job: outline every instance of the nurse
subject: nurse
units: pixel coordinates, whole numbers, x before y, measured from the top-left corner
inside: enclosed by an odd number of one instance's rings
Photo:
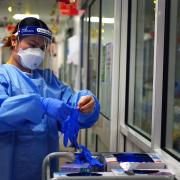
[[[58,151],[59,144],[58,141],[58,134],[64,121],[68,119],[72,112],[74,107],[79,107],[80,113],[78,121],[80,128],[87,128],[92,126],[98,119],[100,108],[98,101],[94,95],[89,90],[84,90],[74,93],[70,87],[65,85],[54,76],[51,70],[45,68],[50,64],[49,45],[50,47],[52,37],[51,32],[44,22],[35,18],[30,17],[24,19],[18,23],[13,33],[10,35],[5,44],[6,47],[10,47],[11,53],[9,60],[6,64],[0,66],[0,172],[1,180],[41,180],[41,167],[44,157],[49,153]],[[56,162],[53,162],[52,168],[56,169]]]

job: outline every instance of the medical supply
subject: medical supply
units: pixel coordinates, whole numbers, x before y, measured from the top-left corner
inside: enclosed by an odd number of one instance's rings
[[[78,121],[79,113],[80,113],[78,108],[74,108],[73,110],[72,108],[72,112],[71,115],[66,119],[67,120],[63,122],[61,126],[61,132],[64,133],[64,142],[63,142],[65,147],[67,147],[68,143],[68,139],[70,141],[71,145],[71,147],[75,147],[75,149],[79,149],[79,146],[77,141],[78,133],[80,129],[80,126]]]
[[[113,157],[115,156],[111,153],[112,154],[103,154],[104,159],[107,169],[108,172],[111,172],[113,168],[114,169],[119,169],[120,167],[119,163],[116,158],[117,157]]]
[[[165,168],[165,164],[160,158],[157,154],[153,153],[118,153],[113,155],[117,158],[117,160],[122,168],[125,170],[134,169],[161,169]]]
[[[18,54],[20,56],[20,60],[21,64],[24,68],[27,68],[33,70],[39,68],[40,65],[43,61],[45,56],[45,52],[43,51],[39,48],[33,48],[21,49],[20,47]]]
[[[75,164],[89,163],[90,168],[92,166],[103,167],[103,164],[99,162],[96,158],[92,157],[92,155],[90,151],[84,146],[80,145],[78,145],[77,139],[80,128],[78,118],[79,120],[79,116],[80,112],[79,108],[74,108],[74,109],[68,119],[62,123],[62,128],[61,130],[63,134],[64,132],[64,146],[67,147],[68,143],[68,139],[71,143],[72,148],[73,147],[75,147],[76,150],[80,150],[81,152],[76,154]]]
[[[41,36],[47,38],[50,42],[52,38],[52,33],[47,27],[33,26],[28,26],[20,27],[21,26],[21,22],[20,21],[19,27],[17,33],[17,35],[22,36],[20,37],[24,36],[28,36],[31,35],[35,36],[36,35]]]
[[[79,148],[80,150],[81,148],[82,152],[76,155],[76,159],[75,162],[77,163],[88,162],[90,167],[96,167],[103,168],[104,166],[103,164],[98,161],[100,160],[98,160],[92,156],[91,152],[84,146],[80,145]]]
[[[79,164],[81,163],[77,163],[73,162],[75,163],[66,163],[60,166],[60,172],[90,172],[89,163],[83,163]]]

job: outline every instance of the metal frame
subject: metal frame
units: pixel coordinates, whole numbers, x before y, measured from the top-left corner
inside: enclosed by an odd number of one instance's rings
[[[124,98],[124,94],[126,94],[126,89],[125,89],[127,81],[126,74],[125,70],[127,69],[126,65],[127,53],[126,55],[127,49],[126,50],[127,45],[123,42],[127,42],[127,36],[128,38],[127,29],[125,30],[122,28],[121,32],[122,34],[122,40],[123,44],[121,47],[121,60],[122,64],[120,72],[120,90],[121,88],[120,97],[120,111],[119,115],[120,119],[120,133],[121,133],[129,139],[134,141],[134,144],[138,144],[139,148],[140,146],[142,150],[147,151],[151,150],[151,144],[147,139],[142,136],[137,132],[132,129],[131,127],[127,127],[126,123],[125,122],[125,112],[124,114],[125,108],[125,104],[126,100]],[[127,15],[128,9],[128,1],[124,1],[123,4],[123,9],[125,12],[121,15],[125,17],[122,18],[122,27],[124,27],[124,28],[127,27],[128,19],[128,13]],[[154,77],[154,81],[156,79],[160,72],[156,68],[156,77]],[[154,93],[153,96],[153,106],[156,99],[154,99]],[[156,80],[155,82],[160,84],[159,81]],[[158,5],[161,1],[162,4],[162,0],[158,1]],[[156,22],[157,20],[157,15],[156,17]],[[122,146],[121,144],[121,150],[122,148],[123,144]],[[156,50],[156,45],[155,48]],[[159,63],[159,58],[158,61]],[[133,147],[133,142],[132,145]],[[126,83],[125,81],[126,79]]]
[[[89,88],[89,61],[90,49],[90,45],[91,39],[90,41],[91,35],[90,37],[91,28],[91,24],[90,20],[91,16],[91,10],[92,6],[95,2],[97,0],[89,0],[88,2],[88,6],[87,8],[89,12],[88,15],[89,20],[88,29],[88,45],[87,49],[88,47],[87,60],[87,73],[86,71],[87,77],[87,88]],[[99,89],[99,65],[100,49],[99,50],[100,44],[100,27],[101,19],[99,22],[99,27],[98,42],[98,63],[97,70],[96,74],[97,72],[96,87],[97,85],[96,90],[96,94],[95,94],[98,98],[99,91],[98,93]],[[86,139],[88,143],[88,131],[90,131],[94,132],[94,129],[91,128],[91,129],[86,130]],[[95,140],[94,150],[97,149],[97,140]],[[99,6],[101,7],[101,0],[99,0]],[[100,10],[101,8],[99,10],[99,18],[100,16],[100,12],[101,14]]]
[[[156,11],[155,28],[155,43],[154,62],[154,71],[153,78],[154,76],[153,83],[153,99],[152,118],[152,138],[151,136],[152,142],[152,149],[155,149],[160,147],[161,137],[161,129],[162,103],[162,97],[163,73],[164,53],[164,32],[165,12],[165,5],[164,0],[159,0],[156,7]]]
[[[153,95],[152,124],[152,131],[151,142],[144,137],[139,133],[126,125],[125,119],[126,119],[125,113],[126,109],[126,99],[125,95],[127,94],[127,68],[127,50],[128,46],[127,41],[129,33],[128,30],[128,0],[115,0],[115,11],[114,15],[115,20],[114,29],[114,40],[112,76],[112,82],[111,103],[112,105],[110,127],[110,151],[124,151],[126,146],[128,151],[130,149],[134,150],[134,146],[139,147],[140,152],[142,150],[146,152],[154,151],[161,155],[161,157],[179,178],[180,177],[180,173],[178,172],[179,162],[161,149],[161,138],[162,110],[162,102],[163,80],[164,46],[164,35],[165,27],[164,29],[165,17],[165,0],[158,0],[156,6],[155,28],[154,55],[153,90]],[[101,120],[106,118],[101,116]]]
[[[151,151],[157,152],[160,156],[165,162],[170,170],[175,173],[176,177],[179,178],[180,176],[179,167],[180,163],[178,161],[161,149],[161,140],[162,108],[162,102],[163,80],[163,76],[164,54],[164,35],[165,27],[164,29],[165,19],[165,0],[158,0],[156,6],[155,29],[155,47],[154,58],[153,95],[153,99],[152,122],[152,137],[151,135],[152,143],[145,138],[139,133],[133,130],[132,128],[127,126],[125,122],[125,107],[126,101],[125,97],[126,91],[127,75],[126,71],[127,63],[126,61],[127,57],[127,42],[128,32],[127,28],[128,20],[128,1],[122,1],[122,19],[121,32],[120,67],[120,76],[119,109],[119,136],[118,140],[119,144],[118,149],[120,151],[125,150],[126,144],[128,144],[127,150],[133,149],[133,146],[139,147],[139,150],[142,150],[146,152],[153,152]],[[129,145],[127,142],[127,140],[133,143]]]
[[[144,70],[141,68],[137,69],[139,66],[135,69],[136,65],[140,60],[140,65],[143,66],[142,64],[143,60],[143,56],[137,52],[136,53],[136,49],[137,41],[141,46],[143,49],[142,43],[144,43],[140,38],[141,42],[140,44],[138,39],[137,32],[139,33],[140,29],[142,31],[142,26],[144,26],[144,16],[141,16],[141,22],[142,25],[139,30],[137,24],[140,21],[137,21],[137,17],[138,13],[137,10],[138,6],[144,7],[144,1],[142,1],[139,5],[137,0],[129,0],[128,7],[129,5],[128,14],[128,23],[127,48],[127,60],[126,85],[126,115],[125,119],[126,123],[129,127],[133,129],[144,137],[150,140],[149,136],[146,132],[142,132],[138,130],[138,127],[134,128],[136,127],[133,126],[134,112],[135,107],[141,109],[142,107],[143,106],[137,107],[135,106],[134,101],[135,103],[134,97],[135,99],[135,81],[136,71],[140,72]],[[143,80],[142,78],[138,80],[137,85],[138,86],[142,87]],[[140,116],[144,113],[140,110],[141,115]],[[142,100],[138,101],[142,103]],[[140,34],[143,33],[143,32],[140,32]],[[139,9],[143,11],[141,8]],[[142,99],[142,95],[140,98]],[[142,90],[142,88],[141,87],[141,92]]]
[[[82,52],[84,41],[84,35],[83,37],[84,29],[84,23],[85,15],[83,14],[80,18],[80,24],[81,28],[80,37],[80,89],[84,88],[83,87],[83,82],[82,84],[83,78],[82,79],[83,76],[82,68],[84,65],[83,58],[84,54],[83,50]]]
[[[50,163],[52,159],[57,158],[66,158],[72,161],[75,158],[73,153],[67,152],[53,152],[55,153],[51,153],[46,156],[43,161],[42,168],[42,180],[49,180],[51,179],[50,174]]]
[[[129,87],[128,91],[126,92],[128,97],[127,104],[128,112],[126,122],[129,126],[130,124],[128,123],[133,123],[134,111],[134,99],[135,91],[134,93],[135,87],[135,72],[136,54],[136,43],[137,25],[136,21],[137,17],[137,0],[131,0],[131,4],[127,4],[130,6],[131,10],[128,14],[129,17],[128,18],[130,22],[128,27],[130,32],[129,39],[128,43],[130,43],[128,46],[130,47],[130,51],[129,52],[127,47],[127,53],[129,53],[131,54],[127,56],[127,60],[129,63],[127,68],[129,68],[129,76],[126,77],[129,78],[126,82],[128,83],[128,87]],[[133,12],[132,14],[130,13]]]
[[[168,121],[174,119],[174,84],[176,68],[176,31],[177,13],[177,7],[178,3],[177,0],[175,0],[171,1],[170,7],[171,7],[170,13],[171,11],[170,18],[170,30],[169,35],[170,33],[169,42],[169,52],[168,63],[169,61],[168,68],[168,85],[167,90],[168,88],[167,101],[167,107],[166,126],[166,135],[168,134],[168,135],[172,134],[172,131],[173,125],[172,121]],[[167,137],[167,147],[172,147],[172,140],[170,137],[166,136],[165,136],[165,140]]]
[[[113,151],[117,150],[115,146],[116,146],[117,142],[117,117],[116,120],[116,124],[115,122],[108,121],[109,119],[102,114],[100,116],[100,120],[103,126],[103,129],[102,127],[98,127],[98,125],[95,125],[92,130],[93,130],[94,133],[98,135],[98,136],[101,140],[107,147],[109,149],[113,150]],[[112,85],[112,96],[111,101],[112,99],[112,104],[116,106],[116,108],[112,108],[112,110],[116,109],[116,112],[113,111],[111,114],[113,114],[113,118],[112,116],[111,119],[113,121],[115,118],[117,114],[118,108],[116,105],[118,102],[115,103],[113,102],[118,100],[118,88],[114,87],[114,85]],[[101,17],[102,11],[101,7],[102,5],[102,1],[100,0],[100,13],[99,33],[99,40],[98,65],[98,74],[99,76],[100,71],[99,66],[100,68],[100,54],[101,32]],[[87,64],[87,72],[86,70],[87,78],[87,83],[88,81],[88,63],[90,39],[90,22],[89,20],[88,37],[88,45]],[[95,1],[89,1],[87,9],[89,10],[89,14],[88,15],[90,19],[90,9],[92,5]],[[118,42],[112,46],[116,48],[115,52],[119,53],[119,46],[117,46],[117,43],[119,43],[119,41],[115,41],[113,42]],[[116,74],[116,78],[112,78],[115,85],[116,86],[118,85],[116,80],[119,76],[119,74]],[[120,12],[118,9],[118,13],[116,23],[117,21],[120,25],[119,17],[120,19]],[[98,92],[99,86],[99,78],[98,76],[97,90],[97,95],[99,95],[99,90]],[[114,60],[118,59],[117,58],[113,56],[113,63],[114,65]],[[117,1],[117,4],[121,4],[121,1]],[[112,73],[117,72],[116,70],[112,70]],[[120,30],[118,30],[116,34],[118,35]],[[116,96],[114,96],[114,92],[115,90],[116,92]],[[118,67],[115,64],[114,68]],[[97,148],[97,142],[96,144],[96,150]],[[114,114],[114,113],[116,113],[115,117]],[[114,28],[115,30],[117,29],[115,28]],[[118,62],[119,64],[119,59]],[[87,86],[88,88],[88,83]],[[87,137],[87,132],[86,135]],[[110,129],[111,127],[111,131]]]
[[[126,129],[125,125],[125,121],[126,101],[126,79],[127,55],[126,50],[127,52],[127,44],[128,20],[128,1],[122,0],[122,5],[121,3],[122,9],[121,16],[120,35],[121,39],[120,44],[120,50],[119,75],[119,100],[118,109],[119,107],[118,114],[118,120],[119,118],[118,127],[118,151],[124,151],[125,143],[125,136],[126,136],[122,131],[122,125]]]
[[[88,66],[87,73],[88,71],[87,78],[87,82],[89,82],[88,79],[89,81],[89,59],[90,51],[89,53],[90,49],[91,35],[90,33],[91,27],[90,17],[91,19],[91,11],[92,5],[97,1],[95,0],[93,0],[88,8],[89,10],[89,23],[88,38],[88,59],[87,57],[88,62]],[[98,42],[98,60],[97,64],[98,63],[97,67],[96,71],[97,69],[97,73],[96,86],[97,84],[96,90],[96,94],[95,94],[98,98],[99,90],[99,76],[98,78],[99,72],[99,66],[100,48],[99,50],[100,44],[100,35],[101,31],[100,33],[101,24],[100,26],[101,22],[101,17],[99,23],[99,27]],[[99,2],[99,6],[101,7],[101,0],[98,0]],[[99,18],[101,14],[100,15],[101,11],[100,13],[101,9],[100,11],[101,8],[99,10]],[[87,85],[88,89],[89,87],[89,83]]]
[[[121,11],[122,11],[121,7],[122,1],[120,0],[115,0],[114,3],[114,31],[113,50],[113,55],[112,74],[112,81],[111,100],[111,109],[110,128],[110,151],[113,152],[117,151],[118,145],[118,113],[119,109],[118,111],[119,98],[118,100],[119,94],[119,79],[120,73],[119,75],[120,65],[120,47],[121,37],[120,33],[121,25]]]

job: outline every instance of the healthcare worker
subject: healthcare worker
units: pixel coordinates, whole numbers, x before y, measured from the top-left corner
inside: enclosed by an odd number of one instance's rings
[[[84,90],[74,93],[70,87],[65,85],[54,76],[51,70],[42,68],[47,66],[50,63],[48,57],[52,35],[46,24],[42,20],[30,17],[24,19],[20,22],[17,25],[14,32],[10,35],[5,45],[11,49],[11,54],[7,64],[0,65],[0,180],[41,180],[41,168],[44,157],[49,153],[57,151],[59,146],[58,139],[58,131],[60,131],[63,123],[72,112],[74,107],[78,107],[80,111],[78,122],[81,128],[87,128],[93,125],[96,121],[98,119],[100,108],[98,101],[94,95],[89,90]]]

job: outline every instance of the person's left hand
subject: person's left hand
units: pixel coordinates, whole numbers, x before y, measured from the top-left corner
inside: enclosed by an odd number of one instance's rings
[[[89,113],[93,112],[95,104],[95,100],[94,100],[93,96],[82,96],[79,101],[78,104],[78,106],[81,112],[85,113]]]

